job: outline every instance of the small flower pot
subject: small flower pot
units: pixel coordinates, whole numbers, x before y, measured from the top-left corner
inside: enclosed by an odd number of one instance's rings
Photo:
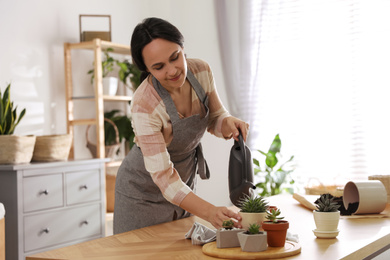
[[[313,214],[317,232],[318,231],[337,231],[339,221],[340,217],[340,211],[334,212],[319,212],[315,210],[314,209]]]
[[[289,221],[280,220],[276,223],[271,222],[273,221],[264,221],[262,224],[263,228],[267,233],[267,240],[268,246],[273,247],[283,247],[285,244],[286,239],[287,231],[289,227]]]
[[[235,228],[228,230],[229,229],[225,229],[221,228],[223,229],[218,229],[216,233],[216,240],[217,248],[225,248],[240,247],[240,245],[237,234],[245,231],[242,229]]]
[[[267,232],[262,231],[258,234],[249,234],[245,231],[246,232],[241,232],[237,234],[240,246],[242,251],[247,252],[258,252],[265,251],[267,248]]]

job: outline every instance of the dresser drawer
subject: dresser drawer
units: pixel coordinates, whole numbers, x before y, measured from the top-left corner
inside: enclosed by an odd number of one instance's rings
[[[96,204],[87,206],[63,210],[30,216],[24,217],[24,251],[27,252],[33,250],[51,246],[78,239],[85,238],[102,234],[102,229],[101,208],[100,204]]]
[[[90,171],[72,172],[66,173],[65,178],[66,185],[66,189],[67,205],[69,205],[91,201],[100,200],[100,189],[101,185],[100,178],[100,170],[92,170]]]
[[[42,176],[24,177],[23,180],[23,204],[24,212],[28,212],[36,210],[46,209],[51,208],[60,207],[64,205],[63,188],[63,182],[62,173],[55,174]]]

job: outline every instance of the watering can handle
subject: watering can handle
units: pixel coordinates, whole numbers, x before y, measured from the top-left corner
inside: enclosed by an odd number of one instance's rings
[[[243,160],[242,166],[243,165],[242,173],[245,175],[247,174],[246,159],[246,149],[242,134],[241,133],[240,129],[239,131],[239,136],[238,136],[240,149],[242,153],[243,157],[242,156]],[[243,177],[245,177],[246,180],[248,178],[246,178],[247,176],[242,176],[242,180],[243,179],[244,179]]]

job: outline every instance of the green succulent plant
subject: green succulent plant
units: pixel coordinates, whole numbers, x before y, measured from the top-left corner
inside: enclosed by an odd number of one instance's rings
[[[279,217],[279,216],[281,213],[280,209],[275,209],[273,208],[267,212],[266,220],[267,218],[268,220],[273,222],[274,223],[278,223],[278,221],[284,219],[284,217]]]
[[[230,218],[229,220],[227,220],[223,221],[222,226],[223,228],[228,230],[233,229],[234,223]]]
[[[3,96],[0,89],[0,135],[12,135],[14,132],[15,128],[19,123],[24,116],[26,112],[26,111],[25,107],[18,116],[17,111],[17,106],[14,107],[14,103],[11,100],[10,94],[10,90],[11,84],[8,84],[8,85],[5,90]]]
[[[328,193],[324,194],[321,194],[319,199],[317,199],[315,203],[316,205],[316,211],[321,212],[337,212],[340,206],[337,202],[333,201],[334,199],[335,198]]]
[[[259,228],[260,230],[260,225],[256,224],[258,223],[252,223],[254,224],[250,224],[248,230],[249,234],[258,234],[260,233]]]
[[[241,210],[241,212],[256,213],[266,212],[266,211],[268,207],[268,203],[263,197],[259,196],[250,196],[246,194],[244,194],[244,195],[239,201],[239,207]]]

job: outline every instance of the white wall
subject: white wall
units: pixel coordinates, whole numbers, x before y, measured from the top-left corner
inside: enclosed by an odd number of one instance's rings
[[[0,87],[3,92],[7,83],[12,82],[11,92],[12,98],[19,107],[19,112],[23,107],[27,108],[27,113],[15,133],[22,135],[28,134],[41,135],[66,133],[64,82],[63,42],[79,42],[79,14],[110,14],[112,21],[112,42],[124,44],[129,44],[132,31],[136,24],[146,17],[155,16],[167,19],[178,27],[185,37],[185,49],[187,56],[201,58],[209,62],[213,70],[219,93],[223,102],[227,104],[222,75],[220,56],[218,48],[216,25],[213,1],[207,0],[91,0],[15,0],[11,1],[0,0],[0,48],[2,52],[0,60]],[[233,142],[215,138],[206,133],[203,143],[205,155],[211,170],[211,180],[198,182],[198,194],[209,201],[218,205],[229,205],[227,175],[228,159],[230,148]],[[89,88],[89,77],[85,74],[92,67],[92,59],[90,53],[80,53],[74,59],[74,74],[78,81],[74,82],[75,88]],[[79,133],[78,139],[85,143],[84,131]],[[93,111],[86,108],[84,116],[93,115]]]

